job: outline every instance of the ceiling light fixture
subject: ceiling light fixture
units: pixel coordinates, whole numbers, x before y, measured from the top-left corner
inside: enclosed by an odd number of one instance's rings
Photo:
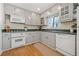
[[[38,11],[40,11],[40,8],[37,8]]]
[[[33,13],[32,12],[32,16],[35,16],[37,14]]]
[[[17,9],[16,7],[15,12],[20,12],[21,11],[18,7]]]
[[[48,10],[47,12],[48,16],[50,13]]]
[[[58,6],[58,10],[61,10],[61,6]]]

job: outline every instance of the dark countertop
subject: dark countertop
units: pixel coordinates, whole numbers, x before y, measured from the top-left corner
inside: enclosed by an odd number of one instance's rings
[[[65,34],[76,35],[76,33],[67,32],[63,32],[55,31],[42,31],[45,32],[56,33]]]
[[[53,33],[60,33],[65,34],[76,35],[76,31],[75,30],[72,34],[70,31],[71,30],[61,29],[41,29],[43,30],[35,29],[29,29],[26,31],[23,29],[12,29],[11,32],[7,32],[4,30],[1,31],[4,33],[11,33],[24,32],[31,32],[40,31]]]
[[[76,31],[75,29],[73,33],[71,33],[70,30],[66,29],[50,29],[52,30],[48,29],[42,29],[42,31],[47,32],[58,33],[67,34],[76,35]]]

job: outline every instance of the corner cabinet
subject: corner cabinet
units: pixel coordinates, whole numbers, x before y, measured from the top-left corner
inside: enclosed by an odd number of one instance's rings
[[[58,34],[57,32],[56,37],[56,48],[57,50],[65,55],[67,55],[70,56],[68,55],[73,56],[71,55],[75,56],[75,35],[67,34]]]
[[[33,15],[32,15],[28,17],[27,16],[25,17],[26,21],[25,24],[28,25],[34,26],[39,25],[40,25],[40,16],[37,14]]]
[[[59,13],[60,13],[60,21],[63,22],[72,21],[73,19],[73,3],[68,3],[64,4],[61,4],[61,9]]]
[[[37,30],[37,32],[26,32],[26,37],[25,42],[26,44],[30,44],[35,43],[40,41],[40,36],[39,38],[40,34]]]
[[[45,32],[41,32],[41,42],[51,48],[54,49],[56,48],[56,40],[55,37],[56,39],[55,33]]]
[[[2,36],[3,37],[2,42],[2,50],[6,50],[10,48],[11,48],[11,42],[10,33],[3,33]]]

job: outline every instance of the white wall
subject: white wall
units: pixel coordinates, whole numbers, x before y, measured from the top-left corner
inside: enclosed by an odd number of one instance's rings
[[[79,56],[79,5],[77,8],[77,56]]]
[[[2,29],[4,25],[3,23],[4,21],[4,4],[2,3],[0,3],[0,51],[2,47]]]

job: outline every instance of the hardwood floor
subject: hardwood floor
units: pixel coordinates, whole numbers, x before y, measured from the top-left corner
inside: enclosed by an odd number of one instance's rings
[[[52,50],[46,46],[41,43],[36,43],[34,44],[28,45],[21,47],[9,50],[2,53],[2,56],[61,56],[63,55],[57,52]]]

